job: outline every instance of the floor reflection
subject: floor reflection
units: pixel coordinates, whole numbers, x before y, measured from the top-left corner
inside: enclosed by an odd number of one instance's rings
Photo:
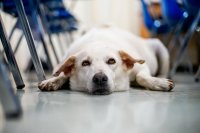
[[[152,91],[137,89],[132,89],[126,92],[112,93],[114,94],[103,96],[94,96],[79,92],[75,92],[64,90],[53,92],[41,92],[35,87],[31,88],[27,87],[25,91],[18,91],[17,93],[20,99],[24,113],[22,118],[18,120],[10,120],[6,121],[2,132],[8,133],[13,132],[17,133],[19,132],[40,133],[49,132],[47,133],[63,132],[98,133],[102,133],[106,132],[113,133],[120,133],[124,132],[129,133],[137,132],[142,133],[150,132],[159,133],[180,133],[196,132],[200,131],[199,122],[200,124],[200,117],[199,113],[200,107],[200,84],[192,82],[193,83],[177,83],[174,91],[169,93]]]

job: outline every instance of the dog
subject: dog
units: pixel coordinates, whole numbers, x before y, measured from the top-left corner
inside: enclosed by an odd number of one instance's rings
[[[134,35],[129,32],[123,30],[112,26],[100,26],[102,27],[97,27],[89,31],[84,35],[78,39],[72,44],[68,50],[64,59],[55,69],[53,73],[53,77],[49,79],[42,81],[38,86],[39,89],[45,91],[54,91],[60,88],[69,80],[70,85],[70,89],[74,91],[82,91],[87,92],[91,94],[98,94],[100,95],[109,94],[112,92],[129,90],[131,82],[134,82],[140,86],[150,90],[159,91],[170,91],[174,88],[174,84],[172,80],[166,78],[169,70],[169,56],[168,52],[166,48],[160,40],[156,39],[145,39]]]

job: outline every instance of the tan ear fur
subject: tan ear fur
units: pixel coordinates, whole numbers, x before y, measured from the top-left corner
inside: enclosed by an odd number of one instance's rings
[[[119,54],[123,62],[123,65],[124,63],[127,68],[128,69],[134,68],[133,67],[136,62],[137,63],[142,64],[146,61],[143,60],[135,59],[130,56],[130,55],[123,51],[119,51]]]
[[[65,72],[63,73],[67,76],[70,75],[74,68],[75,68],[75,64],[76,58],[75,56],[72,56],[67,59],[54,71],[53,76],[59,76],[61,72]]]

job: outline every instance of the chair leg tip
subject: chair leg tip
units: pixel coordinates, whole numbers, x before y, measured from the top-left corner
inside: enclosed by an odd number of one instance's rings
[[[195,78],[195,82],[199,82],[199,78]]]
[[[7,119],[9,119],[20,118],[22,115],[22,111],[23,110],[19,109],[17,110],[16,110],[12,112],[7,112],[5,115]]]
[[[26,86],[24,84],[23,85],[19,85],[18,84],[17,89],[22,89]]]

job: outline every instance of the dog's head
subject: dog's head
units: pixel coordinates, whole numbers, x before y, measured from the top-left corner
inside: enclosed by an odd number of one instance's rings
[[[133,67],[135,63],[143,64],[145,60],[141,60],[135,59],[129,55],[125,52],[107,48],[107,49],[102,50],[98,49],[89,49],[82,51],[75,55],[71,56],[65,61],[63,62],[59,68],[55,71],[54,76],[58,75],[62,72],[69,77],[70,77],[70,86],[72,90],[75,90],[86,91],[92,94],[109,94],[114,91],[121,91],[129,89],[129,73],[130,71]]]

